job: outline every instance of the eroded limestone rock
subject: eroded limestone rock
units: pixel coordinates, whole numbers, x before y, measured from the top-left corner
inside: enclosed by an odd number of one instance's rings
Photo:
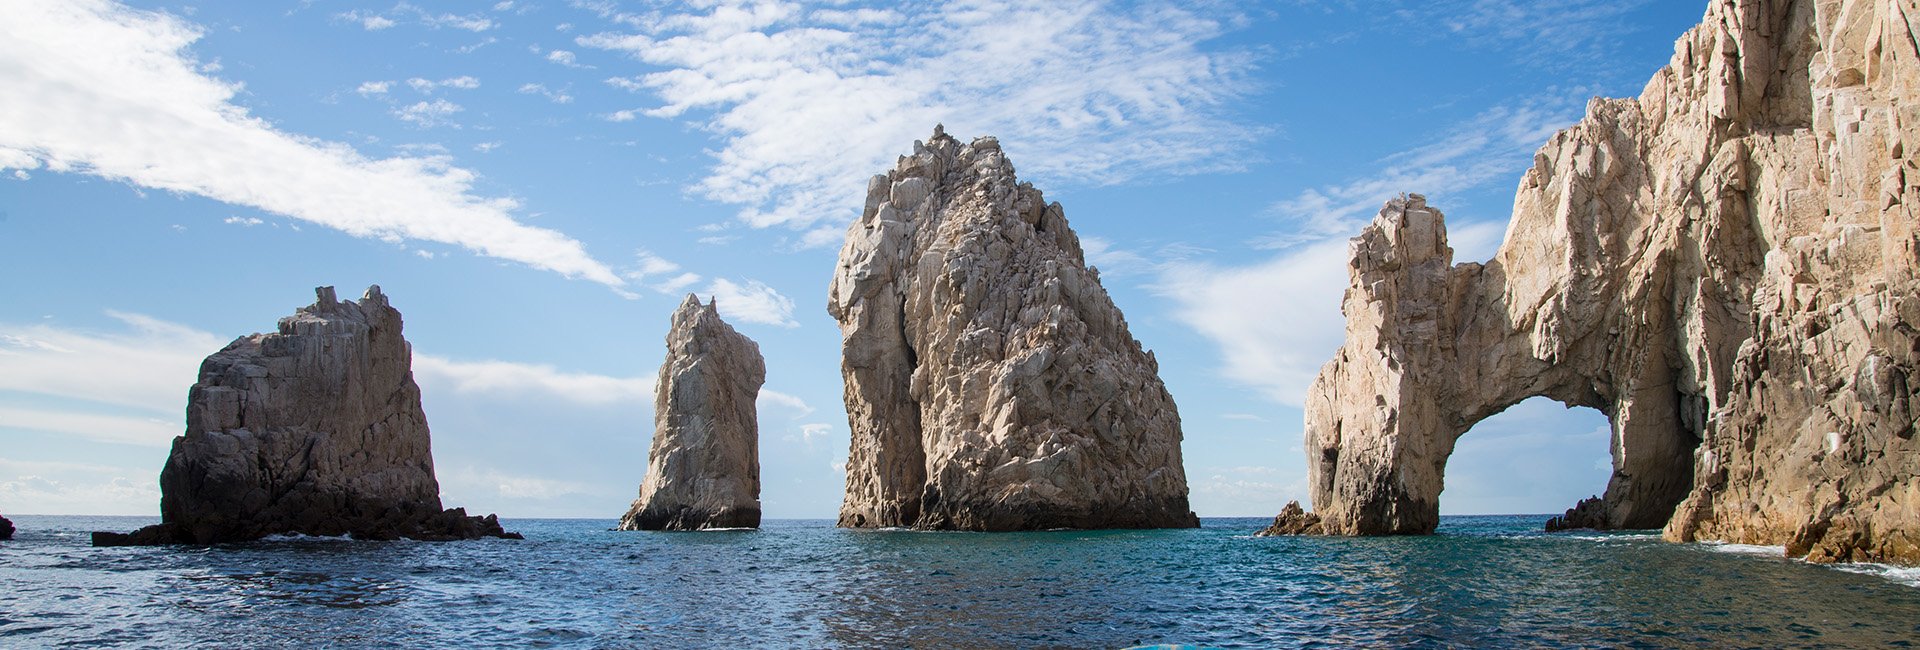
[[[622,530],[684,530],[758,527],[761,518],[756,399],[765,378],[765,366],[757,344],[722,321],[713,303],[703,305],[690,293],[673,315],[667,339],[668,355],[660,370],[656,387],[655,430],[647,472],[637,499],[620,523]]]
[[[362,539],[464,539],[484,536],[519,537],[503,531],[494,516],[468,517],[462,509],[442,510],[419,389],[411,376],[411,348],[402,335],[402,318],[376,285],[360,301],[338,301],[331,286],[318,288],[316,302],[279,321],[277,333],[242,336],[205,360],[190,391],[185,435],[176,438],[160,478],[162,523],[128,534],[94,533],[95,545],[237,542],[278,534],[347,535]]]
[[[1920,175],[1911,147],[1920,144],[1920,63],[1909,2],[1716,0],[1637,100],[1593,100],[1583,121],[1547,142],[1520,183],[1506,239],[1491,262],[1452,266],[1441,215],[1416,197],[1393,201],[1353,244],[1346,344],[1321,372],[1307,399],[1307,440],[1314,504],[1330,534],[1382,534],[1432,531],[1445,461],[1457,437],[1475,422],[1537,394],[1604,412],[1612,420],[1614,473],[1601,500],[1606,528],[1665,528],[1668,539],[1783,544],[1813,560],[1920,560],[1920,448],[1913,442],[1920,357],[1920,241],[1915,234]]]
[[[871,179],[863,215],[850,227],[831,286],[828,312],[841,323],[846,403],[852,436],[840,526],[989,530],[1198,526],[1188,504],[1178,413],[1157,374],[1157,362],[1134,338],[1085,258],[1059,204],[1046,202],[1040,191],[1019,181],[995,138],[980,138],[965,146],[936,128],[933,138],[899,159],[896,169]]]

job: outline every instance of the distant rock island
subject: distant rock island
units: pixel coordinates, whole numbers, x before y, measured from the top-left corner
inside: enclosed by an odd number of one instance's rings
[[[15,525],[9,520],[3,516],[0,516],[0,541],[8,540],[12,539],[16,530]]]
[[[279,320],[277,333],[245,335],[206,359],[189,394],[186,434],[176,438],[160,478],[162,523],[127,534],[94,533],[96,546],[239,542],[280,534],[386,539],[453,540],[488,536],[520,538],[502,529],[495,516],[469,517],[463,509],[442,510],[419,389],[411,373],[411,347],[403,337],[401,315],[375,285],[358,302],[337,300],[332,286],[317,288],[315,303]]]
[[[937,128],[932,138],[898,160],[895,170],[871,178],[862,217],[850,226],[830,288],[828,311],[841,325],[846,404],[852,439],[840,526],[1004,531],[1061,528],[1197,527],[1182,466],[1180,418],[1158,375],[1157,361],[1133,337],[1085,256],[1058,203],[1047,203],[1039,190],[1018,181],[997,140],[988,136],[964,145]]]
[[[1920,163],[1920,59],[1911,20],[1897,4],[1854,1],[1723,0],[1714,2],[1637,100],[1593,100],[1583,121],[1551,138],[1521,180],[1506,238],[1492,261],[1453,266],[1442,214],[1416,195],[1393,200],[1351,245],[1346,344],[1320,373],[1306,400],[1306,443],[1317,522],[1280,522],[1339,535],[1427,533],[1436,527],[1444,466],[1458,438],[1477,422],[1533,395],[1597,409],[1612,421],[1613,474],[1600,500],[1569,512],[1562,522],[1608,528],[1665,528],[1666,538],[1780,545],[1812,561],[1920,561],[1920,448],[1914,440],[1920,383],[1920,237]]]
[[[655,428],[646,474],[637,500],[618,525],[621,530],[686,530],[758,527],[761,519],[756,400],[765,379],[765,366],[757,344],[722,321],[713,302],[703,305],[690,293],[672,316],[666,356],[656,383]]]

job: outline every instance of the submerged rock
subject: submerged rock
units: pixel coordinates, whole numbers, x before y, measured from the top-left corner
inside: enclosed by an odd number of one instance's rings
[[[1307,446],[1314,504],[1329,534],[1430,533],[1436,523],[1442,471],[1457,439],[1477,422],[1533,395],[1600,410],[1611,418],[1614,474],[1586,522],[1601,528],[1665,528],[1666,538],[1780,545],[1809,559],[1920,562],[1920,447],[1914,440],[1920,361],[1919,203],[1920,59],[1910,21],[1895,2],[1726,0],[1714,2],[1637,100],[1593,100],[1582,122],[1552,137],[1522,177],[1505,241],[1492,261],[1452,266],[1442,216],[1417,196],[1392,201],[1351,246],[1347,343],[1320,373],[1306,400]]]
[[[840,526],[978,530],[1197,527],[1181,462],[1179,415],[1159,377],[1156,360],[1133,337],[1084,255],[1059,203],[1047,203],[1039,190],[1017,180],[997,141],[989,136],[964,145],[937,128],[932,139],[899,160],[895,170],[871,179],[863,215],[850,226],[831,287],[828,311],[841,324],[846,404],[852,437]]]
[[[95,533],[95,545],[237,542],[278,534],[443,540],[489,536],[519,538],[501,529],[495,516],[469,517],[462,509],[442,510],[419,390],[410,371],[412,349],[402,336],[402,318],[376,285],[359,301],[337,301],[332,287],[316,288],[316,303],[280,320],[277,333],[243,336],[206,359],[189,394],[186,434],[176,438],[160,478],[162,523],[129,534]]]
[[[761,518],[756,399],[765,378],[765,366],[757,344],[722,321],[713,302],[703,305],[690,293],[673,315],[667,342],[668,354],[660,370],[656,387],[655,430],[647,471],[638,498],[618,525],[621,530],[685,530],[758,527]]]

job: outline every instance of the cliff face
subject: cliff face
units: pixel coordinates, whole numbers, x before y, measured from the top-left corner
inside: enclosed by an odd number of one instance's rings
[[[1188,506],[1178,411],[1157,375],[1157,362],[1129,333],[1125,322],[1089,266],[1060,206],[1017,178],[995,139],[983,137],[966,146],[938,130],[891,171],[871,180],[863,216],[850,227],[832,283],[828,308],[843,333],[843,372],[852,439],[840,526],[981,530],[1197,526]]]
[[[1392,201],[1352,245],[1346,345],[1321,372],[1307,399],[1307,445],[1314,503],[1324,532],[1342,534],[1424,533],[1434,529],[1443,468],[1457,438],[1476,422],[1531,396],[1599,409],[1612,420],[1614,472],[1596,514],[1606,527],[1665,527],[1668,539],[1780,544],[1816,560],[1920,560],[1920,448],[1913,442],[1920,318],[1915,205],[1920,205],[1920,171],[1910,147],[1920,143],[1920,53],[1910,16],[1920,16],[1912,1],[1715,0],[1637,100],[1594,100],[1584,120],[1547,142],[1520,183],[1506,240],[1491,262],[1453,266],[1441,215],[1417,196]]]
[[[376,286],[359,301],[337,301],[332,287],[321,287],[314,304],[280,320],[277,333],[243,336],[206,359],[188,398],[186,435],[176,438],[161,476],[163,523],[127,536],[96,532],[96,545],[235,542],[287,533],[379,539],[448,539],[516,535],[502,531],[494,517],[467,517],[462,509],[442,510],[419,390],[410,372],[411,350],[402,335],[402,318]]]
[[[673,315],[667,339],[668,353],[656,384],[655,431],[647,472],[638,497],[619,525],[622,530],[685,530],[757,527],[761,519],[756,398],[765,378],[765,367],[757,344],[722,321],[714,305],[703,305],[691,293]]]

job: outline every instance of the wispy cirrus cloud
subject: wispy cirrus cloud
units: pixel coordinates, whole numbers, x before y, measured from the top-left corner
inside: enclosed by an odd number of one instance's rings
[[[812,9],[795,2],[722,2],[701,13],[632,15],[604,6],[603,13],[631,29],[579,37],[580,46],[621,51],[661,71],[607,80],[613,86],[654,93],[663,103],[644,113],[655,118],[692,118],[723,140],[713,168],[695,190],[712,199],[744,206],[739,218],[754,226],[833,231],[856,211],[865,180],[942,121],[956,135],[1006,135],[1004,145],[1032,179],[1113,184],[1151,173],[1186,173],[1239,168],[1259,130],[1235,124],[1223,105],[1241,92],[1250,56],[1202,47],[1229,29],[1231,8],[1188,9],[1175,3],[1027,2],[986,0],[948,5],[910,5],[895,9]],[[808,237],[802,243],[830,243],[834,236]]]
[[[1432,143],[1384,156],[1372,172],[1338,184],[1304,190],[1268,208],[1285,224],[1285,230],[1250,241],[1253,246],[1277,251],[1265,260],[1236,266],[1200,260],[1181,260],[1160,264],[1151,290],[1175,303],[1174,316],[1221,349],[1222,374],[1282,404],[1300,406],[1315,375],[1345,339],[1345,322],[1339,308],[1347,282],[1347,239],[1359,233],[1387,200],[1403,192],[1425,193],[1444,212],[1446,197],[1518,178],[1527,167],[1533,151],[1556,130],[1571,124],[1580,116],[1572,95],[1557,94],[1552,97],[1494,107],[1439,134]],[[1449,240],[1458,262],[1490,259],[1505,231],[1504,213],[1498,220],[1449,220]],[[1102,248],[1102,254],[1111,257],[1118,253]]]
[[[281,131],[233,102],[237,86],[204,74],[187,50],[202,34],[200,28],[169,15],[137,10],[103,0],[21,0],[0,23],[0,85],[34,101],[0,102],[0,157],[9,167],[86,174],[152,189],[195,194],[327,226],[355,236],[395,241],[414,239],[458,245],[480,254],[617,287],[624,284],[610,268],[591,257],[580,243],[556,231],[527,226],[515,220],[516,200],[478,196],[473,192],[474,172],[453,166],[446,156],[369,159],[348,146]],[[428,104],[422,120],[441,108]]]
[[[717,304],[717,308],[724,317],[741,321],[771,325],[788,328],[799,327],[799,322],[793,319],[794,302],[770,286],[757,280],[748,280],[741,284],[724,278],[716,278],[709,284],[704,293]]]

